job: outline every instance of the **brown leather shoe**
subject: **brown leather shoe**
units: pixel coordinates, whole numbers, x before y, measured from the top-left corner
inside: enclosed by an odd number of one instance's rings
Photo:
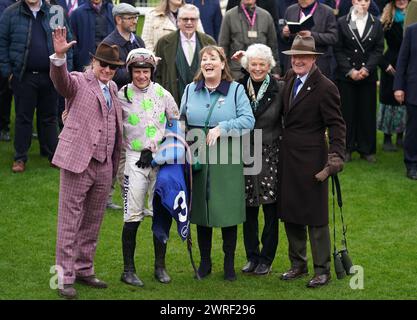
[[[12,167],[12,171],[15,173],[20,173],[25,171],[25,162],[21,160],[16,160],[18,161],[14,161]]]
[[[58,289],[58,295],[66,299],[74,299],[77,297],[77,293],[75,289],[72,284],[66,284],[62,289]]]
[[[75,281],[78,283],[89,286],[94,288],[103,289],[108,287],[106,283],[104,281],[100,280],[94,275],[90,276],[84,277],[77,276]]]
[[[307,287],[312,288],[318,288],[316,287],[327,285],[331,278],[331,275],[329,274],[322,274],[320,275],[316,275],[308,282]]]
[[[308,275],[308,273],[307,269],[303,268],[292,268],[288,270],[288,271],[281,275],[280,279],[283,280],[293,280]]]

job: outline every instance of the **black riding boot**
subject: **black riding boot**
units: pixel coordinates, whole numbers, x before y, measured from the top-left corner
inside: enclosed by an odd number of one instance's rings
[[[124,265],[124,270],[121,276],[121,281],[127,284],[140,287],[144,286],[144,283],[140,280],[136,274],[135,264],[134,259],[135,250],[136,246],[136,236],[137,232],[140,222],[126,222],[123,227],[122,238],[122,245]]]
[[[224,279],[230,281],[236,280],[236,275],[234,267],[234,258],[236,246],[237,238],[237,226],[228,227],[222,228],[223,245],[224,257]]]
[[[211,272],[212,266],[211,257],[212,235],[212,227],[205,227],[197,225],[197,233],[198,243],[200,254],[200,265],[198,269],[198,273],[201,278],[208,276]]]
[[[163,243],[159,241],[155,235],[153,235],[153,239],[155,256],[155,270],[154,275],[157,280],[162,283],[168,284],[171,280],[170,276],[167,273],[165,267],[165,263],[166,247],[167,247],[166,243]]]

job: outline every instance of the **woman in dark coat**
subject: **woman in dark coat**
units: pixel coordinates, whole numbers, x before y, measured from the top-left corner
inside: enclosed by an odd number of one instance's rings
[[[357,151],[361,158],[371,163],[375,163],[376,143],[376,124],[377,72],[377,68],[383,53],[384,45],[383,29],[379,20],[368,12],[370,1],[352,0],[353,8],[349,14],[338,19],[338,41],[334,49],[337,63],[336,77],[341,98],[343,116],[346,123],[347,134],[346,139],[346,161],[350,161],[352,152]]]
[[[241,63],[248,73],[239,81],[245,88],[246,93],[250,101],[255,118],[255,132],[262,133],[261,140],[256,140],[258,136],[251,131],[251,155],[263,155],[259,162],[263,166],[259,167],[260,172],[254,172],[250,175],[245,175],[246,213],[246,220],[243,225],[243,233],[247,260],[247,264],[243,267],[242,272],[258,275],[267,275],[271,270],[271,266],[274,259],[278,243],[278,214],[277,210],[278,180],[277,170],[278,165],[279,139],[280,132],[279,119],[282,103],[281,95],[283,83],[274,79],[270,72],[276,63],[273,57],[271,49],[267,46],[262,44],[253,44],[245,51],[238,51],[233,57],[237,59],[242,56]],[[259,208],[262,204],[265,222],[261,237],[262,249],[259,248],[258,223]]]
[[[406,121],[406,109],[404,105],[399,105],[395,99],[393,93],[393,84],[395,71],[397,60],[403,37],[403,27],[405,14],[405,10],[408,4],[408,0],[391,0],[384,8],[381,20],[387,45],[387,49],[380,63],[381,72],[380,89],[380,107],[378,115],[378,119],[377,128],[384,133],[383,151],[396,151],[397,149],[392,143],[391,138],[393,134],[397,133],[397,146],[402,147],[402,139]]]

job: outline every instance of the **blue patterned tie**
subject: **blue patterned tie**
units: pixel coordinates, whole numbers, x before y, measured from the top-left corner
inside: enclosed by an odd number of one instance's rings
[[[103,92],[107,105],[108,109],[112,108],[111,107],[111,98],[109,90],[110,89],[106,86],[103,87]]]
[[[297,90],[300,85],[302,84],[302,80],[299,78],[297,78],[294,85],[293,90],[293,97],[292,95],[293,99],[294,99],[297,94]]]

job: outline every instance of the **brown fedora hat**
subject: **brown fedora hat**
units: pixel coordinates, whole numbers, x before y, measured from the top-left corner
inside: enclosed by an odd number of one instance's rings
[[[105,43],[101,42],[97,48],[95,54],[91,54],[91,56],[98,60],[105,62],[109,64],[123,66],[125,63],[119,59],[119,51],[117,46],[115,45],[111,45],[111,46]]]
[[[299,35],[297,35],[294,40],[290,50],[283,51],[282,53],[288,55],[321,55],[322,53],[316,51],[314,38],[311,36],[307,36],[303,37]]]

